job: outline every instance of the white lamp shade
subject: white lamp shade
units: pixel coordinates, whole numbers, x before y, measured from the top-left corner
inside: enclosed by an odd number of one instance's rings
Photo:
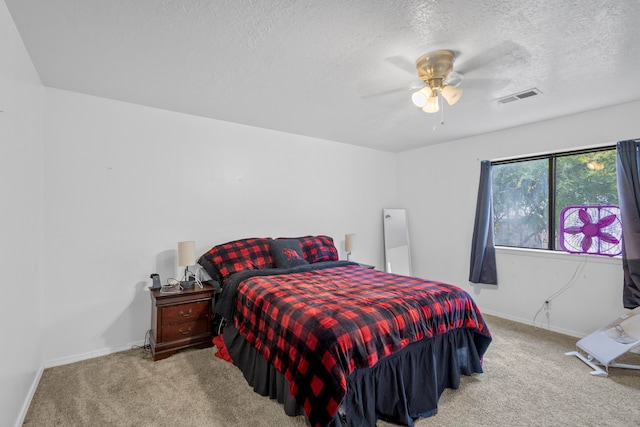
[[[417,107],[422,108],[427,104],[427,101],[431,94],[431,91],[429,87],[425,87],[417,91],[412,94],[412,101]]]
[[[196,265],[195,256],[195,241],[184,241],[182,242],[178,242],[178,265],[183,267],[187,266]]]
[[[345,251],[349,253],[353,251],[355,247],[356,235],[357,234],[346,234],[345,237]]]
[[[429,98],[426,104],[422,109],[424,112],[429,113],[435,113],[439,111],[440,107],[439,106],[438,97],[437,95]]]
[[[456,87],[447,85],[442,88],[441,93],[449,105],[454,105],[460,98],[463,92],[461,88]]]

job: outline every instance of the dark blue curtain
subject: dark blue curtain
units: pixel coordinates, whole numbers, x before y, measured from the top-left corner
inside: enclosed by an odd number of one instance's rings
[[[624,279],[623,288],[623,303],[625,308],[632,309],[640,306],[640,190],[638,149],[640,141],[629,140],[617,142],[617,178],[622,227],[623,241],[622,255]]]
[[[492,206],[491,171],[491,162],[486,160],[481,162],[481,169],[475,220],[472,241],[470,270],[469,281],[473,283],[493,284],[497,286],[497,272],[495,255],[494,236],[494,228]]]

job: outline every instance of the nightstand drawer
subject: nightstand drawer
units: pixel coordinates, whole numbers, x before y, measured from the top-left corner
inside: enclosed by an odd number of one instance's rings
[[[210,306],[210,300],[172,306],[162,308],[162,324],[163,326],[191,320],[204,318],[208,317]]]
[[[174,341],[204,334],[209,333],[208,320],[209,319],[189,321],[175,324],[162,327],[162,340],[166,342],[170,341]]]

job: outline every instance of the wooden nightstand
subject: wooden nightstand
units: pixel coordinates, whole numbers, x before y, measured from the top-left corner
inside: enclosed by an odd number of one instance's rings
[[[153,361],[156,361],[170,356],[180,349],[192,347],[203,348],[212,346],[212,307],[214,295],[216,288],[210,285],[204,285],[202,289],[197,286],[172,294],[165,294],[155,290],[150,291],[152,303],[150,344]]]

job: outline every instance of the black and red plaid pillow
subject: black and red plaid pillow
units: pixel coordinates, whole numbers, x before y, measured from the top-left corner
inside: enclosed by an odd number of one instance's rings
[[[325,261],[335,261],[339,259],[338,252],[331,237],[323,235],[319,235],[317,236],[306,236],[297,238],[302,248],[305,259],[308,263],[313,263]]]
[[[273,259],[270,252],[269,242],[272,238],[248,238],[225,243],[214,247],[200,257],[198,263],[204,267],[207,272],[218,280],[222,284],[232,274],[243,270],[273,268]]]

